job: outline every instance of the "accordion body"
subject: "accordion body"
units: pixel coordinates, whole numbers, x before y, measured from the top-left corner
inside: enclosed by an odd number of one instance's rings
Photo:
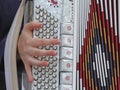
[[[34,38],[57,38],[61,40],[61,45],[55,47],[55,46],[51,47],[51,49],[48,45],[47,48],[45,46],[44,49],[48,49],[57,50],[58,54],[56,57],[52,57],[53,63],[53,64],[49,65],[49,68],[42,67],[38,68],[37,67],[38,72],[42,68],[41,73],[43,69],[43,74],[39,77],[39,75],[36,78],[36,67],[33,68],[33,74],[37,80],[32,85],[33,89],[40,88],[42,88],[47,90],[48,86],[50,90],[54,89],[59,90],[114,90],[119,90],[120,88],[120,70],[119,43],[120,39],[119,35],[120,31],[119,30],[119,4],[118,0],[45,0],[43,1],[39,0],[35,0],[31,2],[32,6],[33,7],[28,7],[30,8],[29,15],[31,18],[31,20],[35,20],[41,22],[44,26],[40,29],[34,30],[33,35]],[[45,83],[45,77],[41,83],[46,87],[42,87],[41,84],[36,87],[36,82],[40,79],[37,78],[40,78],[44,77],[45,72],[46,69],[49,69],[53,75],[48,74],[50,79],[53,76],[52,80],[54,80],[48,83],[50,84],[46,84],[47,80]],[[39,60],[42,60],[41,56],[40,58],[36,58]],[[54,78],[53,74],[54,75],[55,73],[56,77]],[[56,63],[56,66],[54,67],[54,63]],[[54,61],[54,59],[55,58],[58,60]],[[44,58],[50,58],[48,57],[42,57]],[[49,63],[51,61],[48,59]],[[54,73],[55,69],[57,71]],[[54,84],[51,83],[54,82]]]

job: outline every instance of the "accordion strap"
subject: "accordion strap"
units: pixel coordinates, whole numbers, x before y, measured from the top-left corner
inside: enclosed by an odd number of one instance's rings
[[[12,24],[7,37],[5,46],[4,57],[5,70],[6,86],[7,90],[18,90],[18,81],[17,74],[16,59],[16,54],[17,42],[19,35],[20,30],[23,17],[24,9],[25,5],[25,1],[27,0],[22,0],[20,5],[18,9]]]

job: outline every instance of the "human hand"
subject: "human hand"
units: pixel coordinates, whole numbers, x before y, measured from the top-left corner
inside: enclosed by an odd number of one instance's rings
[[[35,38],[31,37],[33,36],[33,31],[35,28],[39,28],[43,25],[42,24],[38,22],[32,21],[32,22],[25,24],[22,31],[18,41],[18,51],[21,58],[24,64],[26,72],[28,77],[28,81],[31,82],[33,81],[32,70],[31,71],[31,66],[48,66],[48,62],[46,61],[39,61],[34,58],[36,56],[54,56],[58,53],[56,51],[52,50],[44,50],[36,48],[39,46],[44,46],[53,44],[54,45],[60,44],[60,40],[56,39],[45,39]]]

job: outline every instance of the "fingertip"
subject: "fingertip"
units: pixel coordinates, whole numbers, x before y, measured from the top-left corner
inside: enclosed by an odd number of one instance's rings
[[[31,70],[28,74],[27,72],[28,80],[31,84],[33,82],[33,78]]]
[[[42,27],[42,23],[41,23],[37,21],[32,21],[29,23],[25,24],[25,29],[30,30],[34,30],[34,29]]]
[[[29,65],[25,65],[25,67],[28,79],[28,82],[32,83],[33,82],[33,78],[31,68]]]
[[[28,82],[32,83],[33,81],[33,77],[28,77]]]
[[[57,43],[60,44],[61,42],[61,40],[58,40]]]
[[[44,61],[43,64],[44,66],[48,66],[49,63],[46,61]]]
[[[54,52],[53,50],[49,50],[48,54],[46,55],[55,56],[57,55],[57,53],[54,49]]]
[[[49,63],[46,61],[41,61],[40,64],[40,66],[48,66]]]
[[[57,39],[53,39],[52,44],[61,44],[61,40]]]

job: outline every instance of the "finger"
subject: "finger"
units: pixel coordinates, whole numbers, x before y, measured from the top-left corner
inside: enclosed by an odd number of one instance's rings
[[[57,52],[54,50],[45,50],[41,49],[43,50],[36,48],[31,48],[33,47],[29,48],[28,52],[29,50],[28,54],[29,52],[29,55],[34,56],[53,56],[57,55]]]
[[[25,24],[24,29],[29,30],[33,30],[37,28],[39,28],[43,25],[41,23],[36,21],[32,21],[32,22]]]
[[[34,47],[41,46],[54,45],[60,44],[60,40],[58,39],[45,39],[33,38],[31,43]]]
[[[26,72],[28,77],[28,80],[31,84],[33,80],[33,78],[31,68],[31,66],[26,64],[25,67]]]
[[[29,63],[33,66],[48,66],[48,62],[46,61],[41,61],[34,59],[36,58],[30,57],[29,58]]]

